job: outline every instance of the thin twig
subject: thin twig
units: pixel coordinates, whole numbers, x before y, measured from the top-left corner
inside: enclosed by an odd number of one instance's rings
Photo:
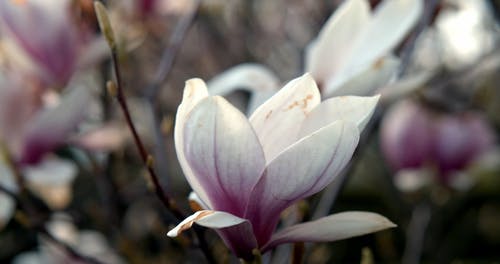
[[[118,62],[118,58],[116,49],[111,49],[113,66],[117,83],[116,84],[116,98],[125,117],[128,126],[133,136],[134,141],[143,162],[150,176],[151,181],[153,184],[155,193],[160,200],[166,208],[172,212],[178,219],[183,219],[183,215],[176,206],[172,203],[170,198],[164,191],[160,183],[157,175],[153,167],[153,163],[154,159],[147,151],[142,141],[132,120],[128,105],[124,94],[122,81],[120,68]]]
[[[166,80],[169,75],[182,43],[199,10],[200,1],[199,0],[194,3],[192,10],[179,21],[170,38],[169,43],[162,54],[160,62],[157,68],[153,79],[147,88],[145,94],[146,101],[153,121],[153,128],[155,140],[154,153],[158,160],[161,160],[155,166],[161,176],[165,179],[169,179],[168,160],[166,150],[166,146],[161,126],[161,119],[156,106],[157,95],[160,91],[161,84]]]

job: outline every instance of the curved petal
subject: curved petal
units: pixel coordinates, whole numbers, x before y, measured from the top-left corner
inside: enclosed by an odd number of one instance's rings
[[[24,130],[28,125],[35,114],[40,109],[41,103],[41,91],[31,86],[26,85],[23,81],[23,77],[12,71],[0,71],[0,138],[7,147],[13,156],[17,159],[20,154],[22,142],[22,134]]]
[[[187,117],[192,110],[200,101],[208,96],[207,88],[203,80],[196,78],[187,81],[184,88],[182,101],[177,110],[174,131],[174,139],[177,156],[181,167],[190,185],[203,201],[209,205],[210,202],[205,191],[199,181],[194,175],[185,157],[184,150],[184,139],[183,130]]]
[[[207,210],[201,210],[188,217],[180,223],[173,229],[169,231],[167,235],[170,237],[175,237],[185,230],[189,229],[195,223],[208,228],[215,229],[230,249],[239,257],[251,257],[253,249],[257,248],[257,244],[254,236],[252,232],[252,227],[250,223],[247,219],[241,218],[226,212]]]
[[[68,135],[84,117],[90,98],[90,94],[86,87],[76,87],[68,94],[64,96],[58,106],[40,112],[28,126],[23,136],[23,144],[22,148],[21,161],[27,163],[33,163],[38,162],[45,153],[51,151],[59,145],[66,141]]]
[[[323,102],[309,113],[301,128],[300,136],[305,136],[317,130],[338,120],[342,120],[351,122],[357,125],[360,132],[362,132],[364,128],[370,119],[376,107],[379,97],[378,95],[371,97],[345,96],[331,98]]]
[[[269,238],[277,223],[281,211],[297,200],[311,195],[321,190],[334,179],[350,159],[359,140],[359,133],[357,127],[350,122],[338,121],[330,125],[326,126],[307,136],[285,150],[274,160],[269,163],[263,175],[252,192],[252,198],[249,203],[245,215],[252,223],[259,245],[263,245]]]
[[[380,89],[376,92],[381,94],[381,101],[385,103],[393,102],[400,98],[404,97],[422,87],[434,74],[434,72],[425,70],[421,72],[415,73],[398,80],[395,82],[385,86],[379,87]]]
[[[76,51],[79,46],[77,31],[70,18],[70,0],[64,0],[43,1],[39,0],[27,0],[25,1],[0,1],[0,20],[10,34],[29,56],[41,67],[44,74],[49,74],[47,81],[66,81],[73,71],[76,61]]]
[[[345,212],[336,214],[321,218],[317,220],[295,225],[284,229],[274,234],[269,243],[264,246],[263,251],[268,250],[280,244],[298,242],[319,242],[334,241],[367,234],[390,228],[397,227],[390,220],[376,213],[364,212],[354,212]]]
[[[213,209],[229,212],[238,215],[242,215],[253,187],[257,182],[265,166],[265,161],[263,152],[257,137],[246,117],[223,98],[217,96],[204,99],[193,109],[187,119],[183,130],[184,140],[184,151],[185,157],[192,171],[206,193]]]
[[[337,76],[332,76],[333,83],[328,81],[325,84],[325,93],[322,94],[326,97],[329,97],[345,95],[355,95],[362,96],[373,95],[376,89],[384,86],[389,82],[400,65],[400,61],[396,56],[389,55],[379,59],[363,72],[355,76],[346,79],[340,78],[334,78]]]
[[[253,112],[256,108],[278,91],[280,82],[277,76],[268,68],[260,64],[252,63],[246,63],[234,67],[216,76],[208,82],[210,94],[226,96],[232,92],[240,89],[245,90],[251,93],[251,96],[247,112],[249,113]]]
[[[370,11],[369,4],[364,0],[350,0],[343,3],[328,20],[321,30],[318,36],[306,49],[306,71],[309,71],[320,84],[324,86],[324,83],[330,76],[335,75],[336,72],[346,60],[351,51],[353,41],[358,37],[357,33],[361,32],[364,27],[366,27],[370,18]]]
[[[368,26],[361,31],[360,36],[353,45],[348,62],[338,75],[348,79],[352,76],[356,76],[375,63],[377,60],[386,55],[401,41],[415,24],[422,13],[423,5],[421,0],[394,0],[392,1],[383,1],[374,12],[373,17]]]
[[[320,96],[319,91],[311,75],[306,73],[302,76],[291,81],[277,93],[258,108],[255,111],[249,119],[258,136],[264,150],[265,156],[267,161],[271,160],[287,147],[297,140],[300,127],[309,112],[320,103]]]
[[[196,223],[202,226],[215,229],[219,229],[241,224],[247,220],[233,215],[229,213],[219,211],[207,210],[202,210],[196,212],[190,216],[185,219],[174,228],[166,234],[170,237],[175,237],[187,229],[191,228],[192,224]]]

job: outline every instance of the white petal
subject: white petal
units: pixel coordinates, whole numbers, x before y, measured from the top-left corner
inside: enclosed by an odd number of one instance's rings
[[[379,96],[370,97],[344,96],[331,98],[323,102],[317,107],[311,111],[304,122],[299,136],[305,136],[317,130],[338,120],[342,120],[351,122],[357,125],[360,132],[362,131],[370,119],[378,102]]]
[[[206,193],[196,177],[194,176],[192,171],[186,160],[184,153],[184,139],[183,130],[187,117],[191,111],[200,101],[208,96],[207,88],[202,79],[191,79],[186,82],[183,94],[183,99],[177,110],[174,131],[174,139],[177,156],[181,167],[190,185],[205,203],[209,203]]]
[[[396,71],[400,64],[400,60],[393,56],[387,56],[380,59],[373,63],[372,66],[367,69],[363,72],[353,77],[345,78],[334,76],[325,83],[325,92],[322,94],[327,97],[346,95],[354,95],[363,96],[372,95],[375,90],[386,85],[396,72]]]
[[[170,237],[175,237],[185,230],[189,229],[192,225],[194,223],[210,228],[219,229],[233,226],[238,225],[242,223],[247,221],[247,220],[233,215],[225,212],[208,210],[199,211],[188,217],[180,223],[173,229],[169,231],[167,235]]]
[[[204,99],[192,110],[186,122],[183,130],[184,136],[184,151],[185,157],[195,177],[207,195],[212,209],[226,211],[238,215],[243,214],[252,189],[258,180],[265,166],[264,154],[257,137],[246,117],[223,98],[218,96]],[[195,192],[199,195],[199,191],[193,188]]]
[[[277,76],[269,69],[261,64],[246,63],[234,67],[216,76],[208,82],[208,88],[211,95],[220,95],[225,96],[239,89],[245,90],[251,93],[251,98],[248,106],[247,113],[253,112],[257,106],[261,105],[266,100],[279,90],[279,86],[280,82]]]
[[[245,217],[252,222],[259,243],[265,242],[265,234],[270,235],[282,210],[297,200],[311,195],[321,190],[334,179],[350,159],[359,140],[359,133],[357,127],[350,122],[338,121],[305,137],[284,151],[270,163],[252,193],[252,198],[249,202]]]
[[[338,75],[348,78],[344,76],[355,76],[369,67],[380,58],[388,54],[394,47],[400,43],[420,17],[423,9],[423,4],[421,0],[394,0],[390,1],[384,1],[379,5],[375,11],[372,19],[367,27],[360,33],[361,35],[353,45],[352,53],[348,62]]]
[[[391,84],[382,87],[376,92],[381,94],[381,101],[388,103],[394,101],[407,95],[415,91],[420,88],[433,76],[433,72],[429,71],[423,71],[418,73],[412,74],[401,79]]]
[[[370,17],[369,6],[366,0],[348,0],[343,3],[328,20],[321,30],[317,38],[307,47],[306,54],[306,71],[310,72],[319,83],[323,85],[328,78],[334,75],[341,66],[345,63],[347,58],[351,51],[353,42],[358,36],[362,29],[366,27]]]
[[[277,245],[284,243],[295,242],[317,242],[334,241],[367,234],[397,226],[384,217],[376,213],[364,212],[356,212],[345,212],[336,214],[321,218],[317,220],[296,225],[286,228],[274,234],[270,242],[265,246],[263,250],[271,249]]]
[[[277,93],[257,109],[249,119],[256,132],[263,147],[266,158],[268,162],[278,155],[278,154],[297,140],[300,127],[309,112],[320,103],[320,96],[319,91],[311,75],[306,73],[302,76],[291,81]]]

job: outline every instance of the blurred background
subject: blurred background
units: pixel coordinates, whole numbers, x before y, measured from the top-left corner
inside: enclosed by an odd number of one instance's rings
[[[209,263],[199,247],[200,241],[191,233],[175,240],[165,235],[180,219],[166,208],[154,194],[154,184],[149,177],[112,89],[106,89],[106,81],[114,77],[109,48],[100,32],[91,0],[4,0],[0,5],[0,213],[0,263]],[[330,187],[284,212],[282,225],[309,220],[334,212],[364,210],[380,213],[398,224],[397,228],[339,242],[281,246],[264,258],[273,264],[300,260],[307,263],[500,263],[500,152],[498,146],[500,123],[500,63],[499,34],[500,2],[496,0],[423,0],[423,10],[414,27],[390,52],[402,60],[390,81],[376,87],[383,97],[349,165],[339,176],[344,181],[340,189]],[[250,99],[260,91],[254,85],[267,82],[278,88],[305,71],[306,50],[330,16],[343,1],[187,0],[108,0],[103,2],[107,7],[118,45],[118,57],[124,91],[133,121],[146,148],[154,158],[154,166],[162,187],[183,214],[192,213],[187,199],[190,189],[177,162],[173,140],[173,122],[186,80],[197,77],[210,81],[236,66],[249,63],[256,67],[257,77],[240,73],[222,81],[226,86],[224,94],[245,112]],[[217,263],[237,262],[214,231],[199,228]],[[374,9],[384,1],[371,0],[370,4]]]

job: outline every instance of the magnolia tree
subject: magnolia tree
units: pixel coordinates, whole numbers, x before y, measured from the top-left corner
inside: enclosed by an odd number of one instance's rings
[[[317,2],[262,1],[235,1],[105,0],[4,0],[0,2],[0,245],[0,262],[13,263],[264,263],[367,263],[382,262],[405,263],[466,261],[489,261],[497,258],[500,184],[497,139],[499,94],[497,90],[499,61],[496,22],[485,1],[355,0]],[[462,61],[470,46],[466,65],[450,65],[450,61]],[[460,35],[461,50],[449,39]]]

